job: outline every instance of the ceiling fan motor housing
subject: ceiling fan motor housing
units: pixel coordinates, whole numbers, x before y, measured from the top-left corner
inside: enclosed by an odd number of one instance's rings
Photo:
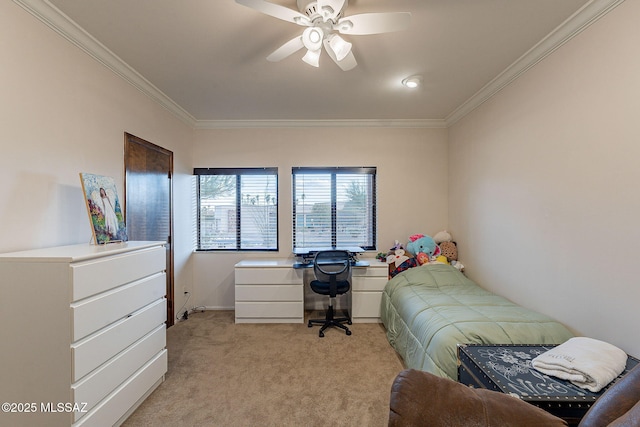
[[[297,5],[300,12],[306,14],[312,22],[316,21],[317,19],[321,19],[326,22],[330,17],[324,14],[322,10],[318,6],[317,0],[297,0]],[[345,0],[342,7],[341,11],[335,11],[331,8],[329,15],[333,15],[333,19],[334,23],[341,17],[348,4],[348,0]]]

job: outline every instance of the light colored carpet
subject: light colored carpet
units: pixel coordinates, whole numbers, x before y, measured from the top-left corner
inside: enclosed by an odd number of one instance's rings
[[[146,426],[386,426],[388,418],[390,389],[393,379],[403,368],[402,362],[387,341],[382,324],[355,324],[350,326],[353,333],[350,337],[335,329],[328,330],[324,338],[318,338],[318,326],[309,329],[306,324],[234,324],[234,311],[207,311],[193,314],[188,319],[168,329],[167,334],[169,357],[167,378],[132,415],[123,425],[127,427]]]

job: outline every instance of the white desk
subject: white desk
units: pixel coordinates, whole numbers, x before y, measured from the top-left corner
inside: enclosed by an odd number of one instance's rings
[[[313,269],[293,268],[294,260],[288,259],[247,259],[235,264],[235,323],[303,323],[305,306],[304,295],[304,271]],[[355,266],[352,270],[351,315],[353,323],[380,322],[380,306],[382,291],[388,280],[388,265],[375,259],[365,259],[370,265],[366,267]]]

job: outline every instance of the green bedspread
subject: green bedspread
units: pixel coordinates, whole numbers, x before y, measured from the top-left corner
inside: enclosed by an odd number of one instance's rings
[[[424,266],[412,268],[396,276],[389,281],[382,294],[381,316],[389,342],[402,357],[407,367],[427,371],[439,376],[457,379],[457,343],[492,344],[559,344],[574,336],[567,328],[549,317],[517,305],[478,286],[453,267],[442,264],[430,264]]]

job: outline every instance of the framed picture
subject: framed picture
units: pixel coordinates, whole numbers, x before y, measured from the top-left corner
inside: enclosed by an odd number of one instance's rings
[[[93,240],[95,244],[102,244],[126,241],[127,239],[126,228],[124,218],[118,197],[114,179],[110,177],[86,173],[80,173],[80,177],[90,221],[92,226]]]

